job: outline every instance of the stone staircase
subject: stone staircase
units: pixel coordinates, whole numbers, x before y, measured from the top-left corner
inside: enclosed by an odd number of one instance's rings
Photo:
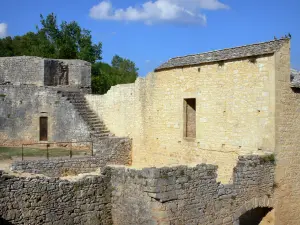
[[[103,138],[105,137],[112,136],[111,134],[103,122],[98,116],[98,115],[91,110],[84,96],[84,94],[78,91],[63,91],[61,90],[57,92],[67,99],[66,100],[73,104],[73,105],[79,114],[81,116],[88,126],[90,131],[91,137],[93,139]]]

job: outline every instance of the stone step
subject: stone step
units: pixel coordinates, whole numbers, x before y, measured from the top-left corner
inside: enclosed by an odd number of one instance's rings
[[[109,136],[109,133],[105,134],[91,134],[95,137],[105,137]]]
[[[59,93],[69,101],[74,107],[79,114],[87,124],[89,126],[89,130],[92,136],[96,138],[102,137],[106,137],[110,135],[110,131],[107,128],[103,122],[94,111],[90,109],[88,104],[85,98],[82,93],[74,91],[63,91],[61,92],[57,92]]]
[[[106,127],[103,123],[103,121],[102,123],[99,119],[99,121],[88,122],[88,124],[90,127],[97,128],[106,128]]]
[[[93,125],[89,124],[90,129],[95,130],[107,130],[106,126],[104,125]]]
[[[86,104],[88,103],[84,100],[74,99],[69,101],[72,102],[70,103],[76,104],[83,103],[81,104]]]

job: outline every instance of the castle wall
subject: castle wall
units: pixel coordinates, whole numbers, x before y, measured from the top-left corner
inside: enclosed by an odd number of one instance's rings
[[[90,134],[87,125],[76,111],[73,105],[60,95],[53,89],[44,87],[24,86],[0,85],[0,145],[9,146],[14,145],[19,146],[23,143],[28,143],[39,142],[39,120],[42,115],[48,117],[48,141],[86,141],[90,139]]]
[[[0,57],[0,85],[2,84],[9,83],[13,85],[25,85],[48,86],[66,85],[70,87],[80,87],[91,88],[91,64],[85,61],[79,60],[46,59],[38,57],[21,56],[19,57]],[[60,85],[57,81],[61,79],[63,73],[66,73],[67,78],[68,82],[62,82]],[[64,68],[62,72],[62,64]]]
[[[85,61],[79,60],[63,60],[59,59],[59,61],[63,62],[64,64],[68,65],[69,75],[69,85],[71,86],[82,87],[86,87],[90,88],[91,86],[91,64]]]
[[[17,177],[5,174],[0,170],[0,222],[4,222],[1,219],[8,221],[13,224],[64,224],[68,225],[79,224],[83,224],[92,225],[96,224],[111,225],[111,202],[110,195],[111,191],[109,187],[109,180],[106,175],[88,177],[80,180],[70,181],[57,178],[33,177]]]
[[[137,170],[126,168],[113,168],[112,172],[111,183],[113,191],[112,196],[112,214],[113,224],[119,225],[124,224],[199,224],[203,225],[210,224],[220,225],[218,224],[238,225],[240,216],[249,210],[259,207],[273,208],[273,189],[274,167],[273,163],[264,161],[256,156],[240,157],[233,174],[233,184],[229,185],[222,185],[216,181],[217,172],[217,166],[202,164],[195,167],[180,166],[167,168],[146,168],[141,170]]]
[[[27,84],[31,84],[39,86],[44,86],[44,59],[37,57],[21,56],[19,57],[0,57],[0,85],[4,83],[10,83],[14,85]]]
[[[300,171],[300,155],[299,151],[300,147],[300,140],[299,138],[300,128],[299,124],[300,120],[299,114],[300,110],[300,90],[297,88],[290,88],[290,45],[288,41],[275,56],[276,74],[276,165],[276,183],[277,188],[275,190],[276,204],[275,219],[276,217],[275,225],[286,225],[299,224],[300,218],[300,211],[299,207],[300,197],[300,188],[299,190],[300,181],[299,177]]]
[[[136,82],[132,84],[126,84],[114,86],[110,89],[108,93],[104,95],[90,95],[92,94],[84,95],[89,104],[89,106],[104,122],[110,131],[112,133],[119,137],[128,137],[132,138],[132,145],[133,149],[139,149],[143,148],[143,138],[144,138],[142,113],[144,108],[142,106],[144,98],[143,92],[144,86],[144,79],[138,78]],[[132,157],[136,159],[137,157],[138,159],[137,152],[133,152]]]
[[[92,107],[104,121],[112,132],[120,136],[128,136],[133,138],[133,164],[138,166],[153,165],[167,165],[205,162],[219,165],[219,169],[224,174],[219,176],[220,181],[228,182],[231,176],[231,172],[239,155],[256,153],[273,152],[275,148],[275,117],[274,64],[273,55],[257,58],[255,63],[245,59],[225,62],[220,64],[216,63],[206,64],[199,66],[171,69],[149,74],[145,79],[138,79],[135,84],[114,86],[107,94],[100,96],[87,96],[87,99]],[[184,98],[196,98],[196,138],[184,138],[184,102]]]
[[[255,156],[240,157],[233,173],[233,183],[229,185],[224,185],[217,182],[217,166],[203,164],[192,167],[184,166],[157,168],[145,168],[141,170],[117,166],[102,168],[101,174],[80,179],[76,178],[72,181],[62,180],[57,178],[35,177],[17,177],[0,172],[0,217],[14,224],[127,224],[137,225],[142,224],[199,224],[203,225],[214,224],[238,225],[240,216],[252,209],[259,207],[273,208],[273,194],[274,162],[268,158],[262,158]]]

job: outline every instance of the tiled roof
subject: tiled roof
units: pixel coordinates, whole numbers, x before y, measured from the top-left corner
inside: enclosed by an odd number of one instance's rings
[[[188,66],[197,65],[204,63],[222,61],[235,59],[262,55],[271,54],[275,52],[280,49],[282,45],[289,38],[281,38],[283,39],[274,40],[266,42],[248,45],[220,50],[185,56],[172,58],[154,70],[158,71],[171,68]]]

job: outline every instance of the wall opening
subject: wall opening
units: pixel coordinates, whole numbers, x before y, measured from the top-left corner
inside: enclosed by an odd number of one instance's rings
[[[187,98],[189,99],[184,99],[184,137],[191,138],[196,138],[196,99],[194,98]]]
[[[48,117],[40,117],[40,141],[48,141]]]
[[[242,225],[260,225],[263,220],[266,222],[263,224],[269,224],[267,220],[272,220],[272,218],[266,218],[266,216],[272,209],[273,208],[263,207],[259,207],[248,211],[241,216],[239,220],[239,224]],[[271,222],[273,221],[269,221]],[[273,223],[269,223],[271,224]]]
[[[55,60],[45,60],[44,75],[44,84],[47,86],[54,86],[69,85],[69,70],[68,65],[61,61]]]
[[[0,224],[3,225],[14,225],[12,223],[0,217]]]

